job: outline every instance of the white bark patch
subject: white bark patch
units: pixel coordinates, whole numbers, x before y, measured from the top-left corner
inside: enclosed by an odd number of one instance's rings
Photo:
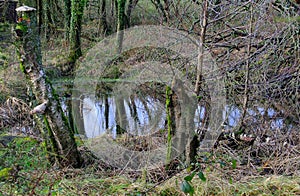
[[[45,111],[47,107],[48,103],[48,101],[46,101],[41,104],[37,106],[31,111],[30,110],[30,114],[43,114]]]
[[[16,8],[16,11],[19,12],[35,11],[36,9],[32,7],[26,6],[23,6]]]

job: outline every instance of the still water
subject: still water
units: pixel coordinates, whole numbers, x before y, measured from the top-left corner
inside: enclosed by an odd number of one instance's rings
[[[120,116],[126,123],[122,128],[132,135],[140,136],[153,133],[166,128],[166,113],[165,104],[150,97],[144,98],[135,98],[133,102],[130,98],[122,100],[125,111]],[[83,100],[82,108],[84,125],[84,134],[86,138],[93,138],[103,134],[110,134],[114,138],[116,138],[118,121],[118,116],[116,98],[112,97],[104,98],[97,98],[90,96],[86,96]],[[241,117],[241,110],[239,107],[232,105],[231,106],[227,105],[223,112],[223,119],[225,123],[225,128],[228,129],[235,127],[238,123]],[[259,118],[261,116],[267,114],[270,119],[276,115],[276,111],[271,108],[265,109],[257,105],[254,109],[252,108],[247,109],[247,115],[252,117],[252,119],[255,123],[255,118]],[[199,106],[195,109],[194,120],[194,125],[196,129],[202,126],[205,113],[205,107]],[[284,119],[279,117],[273,119],[271,122],[271,128],[282,128],[284,125]]]

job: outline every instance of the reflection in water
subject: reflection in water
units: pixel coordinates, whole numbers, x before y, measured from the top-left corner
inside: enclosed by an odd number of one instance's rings
[[[164,104],[161,103],[150,97],[147,97],[143,99],[138,98],[125,100],[125,98],[121,104],[124,104],[125,112],[121,114],[121,118],[127,122],[125,127],[121,127],[121,129],[126,130],[127,133],[134,135],[139,135],[139,136],[153,133],[165,128],[165,121],[166,115],[164,107]],[[109,108],[105,107],[105,98],[96,99],[91,97],[86,97],[83,101],[83,116],[85,133],[84,133],[87,138],[93,138],[105,133],[112,135],[113,138],[116,138],[117,131],[117,127],[120,126],[117,121],[117,110],[116,112],[117,105],[116,101],[114,97],[109,97],[106,99],[108,107]]]
[[[284,122],[283,118],[279,117],[276,117],[277,112],[272,108],[268,108],[266,109],[260,106],[253,106],[252,108],[248,108],[246,117],[251,117],[252,122],[255,123],[259,123],[259,119],[263,116],[267,116],[271,120],[270,127],[271,129],[275,129],[277,128],[282,129],[284,126]],[[234,105],[230,105],[232,106],[226,106],[226,112],[227,116],[225,117],[226,121],[227,128],[231,128],[237,126],[241,116],[241,109]]]
[[[194,119],[195,127],[197,128],[206,126],[205,125],[205,116],[206,110],[204,106],[198,105],[198,107],[196,109]]]
[[[154,99],[155,98],[148,97],[140,98],[136,97],[133,99],[123,99],[123,102],[125,110],[121,117],[127,122],[125,127],[121,128],[131,135],[139,136],[151,134],[165,129],[165,123],[166,116],[164,103]],[[85,133],[80,133],[89,138],[94,138],[102,134],[110,134],[114,139],[117,135],[117,128],[118,124],[116,114],[117,116],[117,110],[116,112],[117,104],[115,98],[111,97],[96,99],[93,97],[85,97],[83,101],[83,116]],[[283,118],[278,117],[273,119],[276,114],[275,110],[271,108],[265,109],[262,107],[257,106],[252,108],[247,108],[247,116],[253,117],[252,122],[256,122],[260,116],[266,115],[270,118],[273,118],[270,124],[272,129],[279,128],[283,128],[284,124]],[[241,109],[234,105],[227,105],[224,115],[226,125],[225,129],[229,129],[235,127],[238,123],[240,119]],[[195,111],[194,122],[196,128],[206,126],[203,124],[205,115],[205,107],[199,105]]]
[[[226,106],[227,121],[227,125],[230,127],[234,127],[234,126],[238,125],[239,120],[241,116],[241,113],[238,107],[234,106]]]
[[[93,138],[102,134],[106,133],[107,129],[106,127],[105,114],[105,105],[103,101],[99,102],[94,99],[96,98],[89,97],[85,97],[83,101],[83,115],[85,134],[87,138]],[[112,133],[116,134],[115,133],[115,130],[116,126],[114,122],[115,107],[114,100],[110,98],[108,98],[109,107],[109,111],[108,124],[109,129],[112,129]]]

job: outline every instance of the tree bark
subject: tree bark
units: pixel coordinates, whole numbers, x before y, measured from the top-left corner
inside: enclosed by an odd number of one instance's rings
[[[194,131],[195,130],[194,121],[195,116],[196,100],[193,98],[188,96],[187,92],[184,90],[186,89],[182,81],[177,78],[173,78],[172,85],[172,89],[175,90],[176,88],[176,93],[174,91],[174,95],[176,94],[176,99],[172,99],[174,109],[174,113],[176,120],[176,126],[174,142],[174,148],[180,152],[184,152],[184,161],[188,166],[194,161],[197,154],[197,149],[199,146],[199,141]]]
[[[42,0],[37,0],[36,2],[38,9],[38,29],[39,35],[40,35],[43,22],[43,5]]]
[[[168,20],[168,14],[167,14],[165,9],[160,0],[151,0],[151,1],[159,12],[161,12],[161,13],[163,17],[164,22],[166,22],[167,24]]]
[[[80,39],[81,32],[81,28],[83,13],[84,12],[85,0],[72,0],[71,3],[71,14],[70,33],[70,47],[69,62],[69,66],[67,70],[72,72],[74,68],[74,65],[77,59],[82,55],[81,46],[81,37]]]
[[[125,8],[126,0],[118,0],[117,3],[118,8],[117,13],[118,18],[117,25],[117,33],[118,49],[118,53],[121,53],[122,49],[122,45],[124,33],[122,30],[124,30],[125,26]]]
[[[100,20],[100,22],[101,34],[105,36],[106,34],[107,36],[108,30],[107,18],[106,7],[106,0],[102,0],[101,3],[100,10],[101,10],[99,14],[101,15]]]
[[[202,21],[201,29],[200,33],[199,50],[198,60],[197,71],[196,81],[195,85],[195,89],[194,91],[196,95],[198,95],[200,90],[202,77],[203,60],[204,56],[204,46],[206,34],[207,22],[207,16],[208,2],[207,0],[203,2]]]
[[[53,32],[53,28],[54,24],[53,18],[51,12],[51,5],[52,1],[46,0],[43,1],[43,5],[44,11],[43,9],[44,15],[44,20],[43,18],[44,24],[44,28],[45,38],[48,40],[50,40],[50,36]]]
[[[64,0],[64,10],[65,22],[64,20],[65,25],[64,23],[65,29],[65,39],[68,43],[69,40],[70,26],[71,21],[70,23],[71,19],[71,0]]]
[[[37,123],[42,130],[41,131],[44,135],[46,141],[50,141],[51,143],[51,152],[48,153],[51,158],[54,155],[60,166],[64,167],[70,165],[74,167],[80,167],[82,160],[76,146],[75,140],[67,119],[62,109],[57,95],[52,87],[50,82],[46,76],[42,64],[42,58],[40,46],[40,40],[37,29],[37,25],[35,9],[33,8],[29,11],[21,11],[23,15],[22,18],[17,25],[16,30],[17,34],[16,41],[17,48],[20,59],[20,67],[22,71],[26,76],[26,78],[31,85],[32,90],[39,105],[36,106],[31,112],[35,117],[35,119],[39,119]]]
[[[128,29],[131,25],[131,14],[133,10],[136,6],[139,0],[129,0],[128,6],[126,14],[127,14],[127,22],[126,20],[127,24],[126,25]]]

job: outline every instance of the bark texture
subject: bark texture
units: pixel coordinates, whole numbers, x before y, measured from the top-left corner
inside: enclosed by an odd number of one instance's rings
[[[20,60],[20,68],[25,75],[31,87],[36,99],[37,105],[30,113],[34,115],[38,125],[44,135],[46,141],[50,141],[50,147],[48,147],[49,153],[49,157],[55,155],[55,158],[62,167],[67,166],[79,167],[82,161],[75,142],[72,131],[70,127],[67,119],[64,114],[57,95],[52,87],[50,82],[47,78],[42,65],[42,59],[37,25],[35,11],[22,12],[23,15],[16,28],[17,35],[16,42]]]
[[[74,67],[75,61],[82,55],[81,46],[81,37],[80,39],[81,32],[81,28],[83,13],[84,12],[85,0],[72,0],[71,3],[71,13],[70,32],[70,50],[69,59],[70,67],[68,67],[72,70]]]

